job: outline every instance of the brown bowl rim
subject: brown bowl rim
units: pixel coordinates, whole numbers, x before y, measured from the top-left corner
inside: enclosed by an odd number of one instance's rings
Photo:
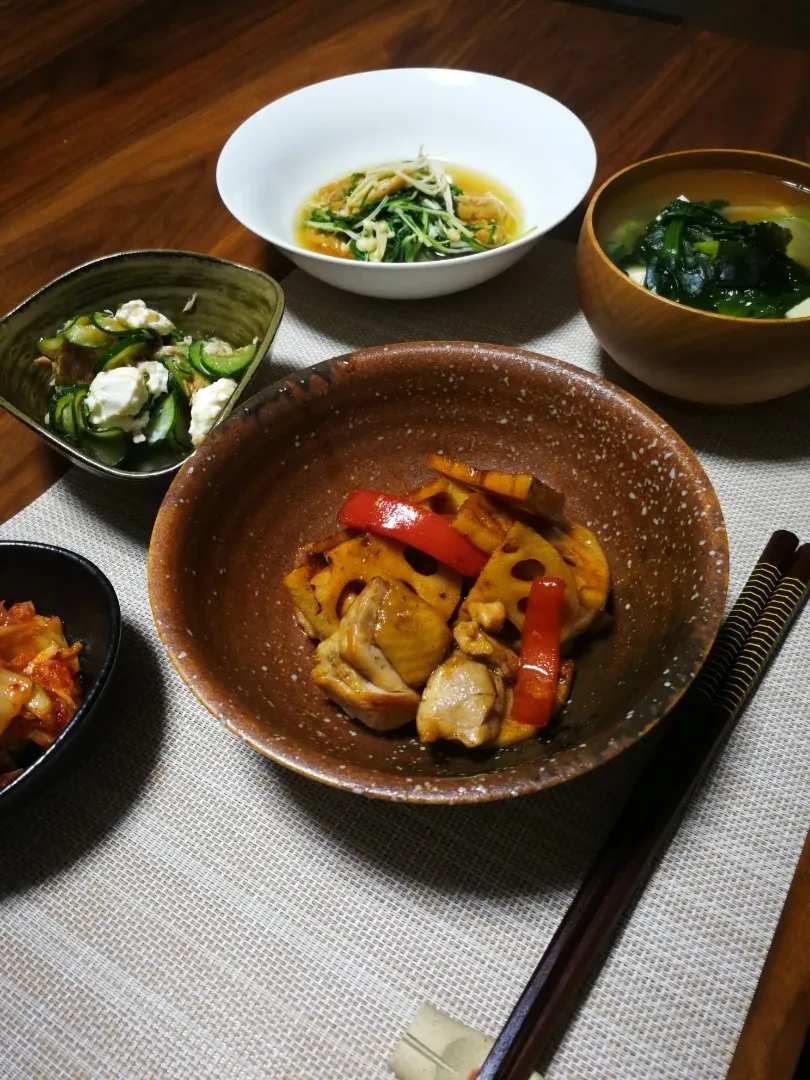
[[[235,703],[227,688],[214,679],[194,654],[197,650],[193,637],[173,616],[172,592],[162,568],[177,544],[172,539],[172,521],[176,512],[188,513],[195,495],[187,491],[191,471],[184,465],[176,475],[161,504],[153,527],[148,555],[148,593],[154,622],[169,659],[180,677],[201,704],[233,734],[263,756],[299,774],[332,787],[375,798],[419,804],[461,804],[490,802],[538,792],[586,773],[619,755],[655,727],[677,704],[700,669],[717,635],[724,613],[728,584],[728,542],[723,514],[713,486],[695,453],[667,422],[637,398],[610,381],[570,363],[512,346],[460,341],[420,341],[377,346],[341,355],[295,372],[251,397],[204,441],[193,465],[207,464],[235,426],[247,424],[261,410],[263,425],[272,422],[273,415],[304,407],[311,385],[318,393],[357,370],[380,361],[389,364],[399,350],[406,350],[412,363],[414,352],[441,353],[480,350],[525,362],[530,371],[549,366],[561,370],[577,382],[593,384],[666,433],[683,467],[702,478],[701,502],[706,539],[723,557],[723,571],[708,588],[713,604],[705,622],[694,630],[689,677],[684,686],[670,690],[654,714],[639,719],[627,731],[604,735],[596,746],[587,743],[570,749],[570,761],[548,776],[540,763],[528,763],[500,771],[459,777],[420,777],[418,781],[357,764],[340,771],[333,756],[311,747],[300,747],[289,736],[270,734],[260,741],[252,732],[254,725],[250,710]]]
[[[754,319],[742,316],[727,315],[692,307],[652,292],[634,282],[610,260],[597,237],[593,225],[593,214],[598,201],[608,187],[621,177],[643,166],[663,160],[715,154],[738,154],[756,160],[775,162],[786,162],[806,169],[810,177],[810,164],[799,159],[759,151],[730,148],[715,147],[673,151],[641,159],[615,172],[602,183],[591,198],[586,211],[582,228],[600,258],[616,276],[636,289],[662,303],[681,311],[691,312],[698,316],[732,323],[772,327],[779,325],[802,325],[810,320],[810,316]]]

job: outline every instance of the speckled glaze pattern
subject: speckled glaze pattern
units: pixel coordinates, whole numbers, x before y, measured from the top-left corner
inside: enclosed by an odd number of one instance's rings
[[[614,757],[654,726],[686,690],[710,647],[723,614],[727,585],[728,548],[722,514],[712,487],[695,456],[662,419],[616,386],[562,362],[513,348],[473,343],[423,342],[374,348],[325,362],[271,387],[236,410],[176,476],[157,517],[149,555],[149,589],[156,625],[174,666],[201,702],[235,734],[262,754],[317,780],[369,796],[432,803],[487,801],[525,794],[575,777]],[[466,752],[452,744],[430,747],[419,744],[412,727],[383,737],[344,717],[309,680],[315,649],[296,626],[282,580],[300,544],[333,531],[336,512],[350,489],[361,485],[403,492],[429,475],[423,460],[434,449],[484,467],[532,471],[568,495],[567,513],[595,530],[612,566],[614,629],[583,650],[570,704],[544,737],[499,752]]]
[[[153,458],[138,471],[104,465],[82,449],[63,440],[43,423],[51,395],[49,371],[33,364],[39,337],[52,336],[71,314],[108,308],[114,309],[128,299],[138,298],[169,316],[175,324],[194,336],[216,335],[238,346],[259,338],[256,356],[241,378],[235,395],[222,414],[223,420],[244,393],[272,343],[283,312],[283,295],[277,282],[260,271],[204,254],[170,250],[141,250],[105,256],[82,265],[51,281],[0,320],[0,404],[75,464],[101,475],[143,480],[169,476],[177,470],[184,457]],[[194,293],[198,298],[192,310],[184,314],[183,308]]]

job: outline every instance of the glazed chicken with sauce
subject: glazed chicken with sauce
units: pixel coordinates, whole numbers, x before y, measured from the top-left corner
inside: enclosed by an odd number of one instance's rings
[[[427,459],[435,478],[402,497],[367,491],[354,492],[339,514],[340,532],[299,549],[295,565],[284,579],[301,630],[318,642],[312,679],[347,715],[383,733],[415,721],[420,741],[455,740],[467,747],[505,747],[532,737],[568,701],[574,673],[572,646],[583,634],[603,627],[610,586],[609,567],[593,532],[564,518],[564,497],[531,474],[480,470],[435,454]]]

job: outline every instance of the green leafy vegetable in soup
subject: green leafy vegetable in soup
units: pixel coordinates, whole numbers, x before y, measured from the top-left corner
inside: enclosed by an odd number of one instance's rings
[[[388,162],[354,173],[318,190],[306,203],[298,216],[299,240],[305,248],[324,254],[371,262],[415,262],[440,260],[484,252],[515,239],[518,227],[518,212],[507,196],[496,193],[497,185],[471,173],[462,185],[454,182],[442,166],[420,152],[415,159]]]
[[[625,223],[604,244],[607,255],[638,284],[658,294],[683,304],[719,314],[756,318],[779,318],[810,314],[810,304],[805,311],[803,302],[810,298],[810,267],[790,255],[801,253],[810,240],[810,223],[800,218],[750,221],[732,219],[726,201],[697,202],[681,197],[668,203],[647,224]]]

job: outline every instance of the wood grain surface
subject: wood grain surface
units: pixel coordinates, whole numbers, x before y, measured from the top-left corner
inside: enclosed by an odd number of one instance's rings
[[[230,132],[254,110],[279,96],[319,79],[377,67],[426,65],[468,68],[514,78],[552,94],[577,112],[592,131],[599,151],[598,181],[632,160],[667,149],[733,145],[807,158],[810,132],[810,55],[799,48],[781,47],[552,0],[270,0],[224,3],[218,0],[0,0],[0,308],[7,311],[48,280],[83,261],[110,252],[142,247],[186,248],[229,257],[282,275],[289,264],[234,221],[217,199],[214,175],[218,152]],[[808,938],[810,851],[807,847],[732,1068],[733,1080],[789,1080],[810,1016],[810,942]],[[5,414],[0,417],[0,520],[5,520],[48,488],[65,466],[21,425]]]
[[[726,1080],[779,1080],[793,1076],[808,1030],[810,1014],[810,879],[810,835],[808,835],[763,972]],[[796,1080],[809,1074],[796,1071]]]

